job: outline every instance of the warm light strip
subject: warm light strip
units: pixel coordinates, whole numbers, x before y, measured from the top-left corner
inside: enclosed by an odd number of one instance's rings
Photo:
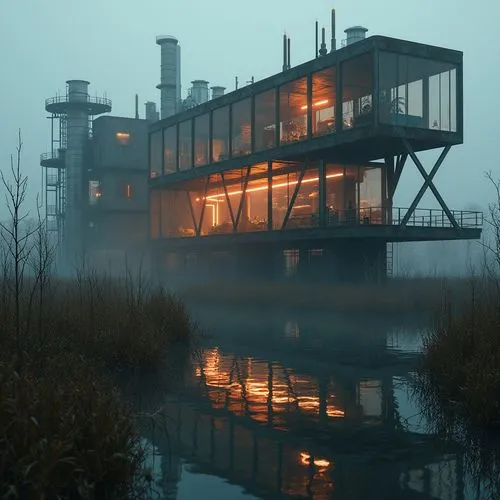
[[[320,105],[328,104],[329,100],[327,99],[323,100],[313,103],[313,107],[322,106]],[[308,105],[303,105],[301,108],[301,110],[306,110],[308,107]]]
[[[272,189],[278,188],[285,187],[298,184],[298,181],[292,181],[274,185],[273,184]],[[247,193],[268,190],[268,185],[247,189],[245,192]],[[223,194],[213,195],[206,198],[208,200],[213,201],[217,199],[225,196],[224,192]],[[314,182],[319,180],[319,177],[316,177],[308,179],[302,180],[302,184]],[[343,172],[338,174],[331,174],[326,176],[326,180],[327,179],[344,176]],[[238,195],[243,193],[243,189],[238,191],[228,192],[228,196]]]

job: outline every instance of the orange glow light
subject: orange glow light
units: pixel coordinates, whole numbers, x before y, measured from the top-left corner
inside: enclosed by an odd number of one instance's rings
[[[272,186],[272,189],[280,188],[298,184],[298,181],[293,181],[277,184]],[[254,188],[246,189],[246,193],[261,191],[267,190],[269,186],[265,185],[265,186],[256,187]],[[224,197],[226,195],[224,194],[213,195],[206,198],[207,200],[214,201],[218,198]],[[315,178],[303,179],[302,184],[314,182],[319,180],[319,177],[313,177]],[[327,179],[339,177],[343,177],[345,173],[339,173],[337,174],[331,174],[326,176]],[[228,196],[232,196],[243,193],[243,190],[228,192]]]
[[[320,105],[328,104],[329,100],[327,99],[319,101],[318,101],[315,103],[313,103],[313,107],[322,106]],[[301,108],[301,110],[305,110],[309,107],[307,105],[303,105]]]
[[[313,462],[316,467],[323,470],[330,466],[331,462],[329,460],[322,458],[315,458]],[[311,457],[310,453],[304,452],[300,452],[300,461],[302,465],[310,465]]]

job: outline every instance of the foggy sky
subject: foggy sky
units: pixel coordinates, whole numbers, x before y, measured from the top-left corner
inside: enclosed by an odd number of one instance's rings
[[[112,115],[133,117],[134,113],[134,94],[139,93],[141,118],[145,100],[161,101],[156,87],[160,78],[160,49],[154,42],[158,34],[175,35],[182,46],[182,85],[183,97],[193,79],[206,79],[213,85],[222,85],[233,90],[235,75],[243,83],[253,76],[258,80],[279,72],[282,64],[282,35],[285,30],[291,38],[291,62],[293,67],[314,57],[314,21],[327,27],[327,38],[330,39],[330,9],[335,6],[337,14],[337,48],[344,37],[344,28],[360,24],[370,29],[367,35],[380,34],[464,51],[465,144],[453,148],[434,181],[452,210],[487,204],[494,195],[483,174],[488,169],[500,178],[500,168],[496,152],[500,111],[500,65],[498,31],[500,3],[492,0],[423,0],[410,2],[391,0],[349,0],[302,2],[286,0],[256,0],[245,2],[222,0],[84,0],[0,0],[0,166],[4,171],[16,146],[17,130],[21,127],[24,141],[24,168],[30,179],[30,208],[35,206],[34,199],[41,186],[39,155],[50,150],[50,123],[44,108],[44,99],[65,91],[65,81],[69,79],[90,80],[90,95],[107,95],[113,102]],[[408,206],[423,182],[415,166],[409,160],[394,202],[396,206]],[[421,156],[428,171],[440,152],[434,151]],[[419,205],[425,209],[438,206],[429,192]],[[2,202],[0,216],[4,217],[6,212]]]

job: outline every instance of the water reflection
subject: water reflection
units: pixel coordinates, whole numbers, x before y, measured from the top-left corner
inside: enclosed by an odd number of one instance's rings
[[[202,350],[182,389],[168,400],[165,407],[168,423],[168,437],[161,447],[166,457],[175,453],[190,465],[191,473],[207,474],[240,486],[247,492],[259,498],[360,499],[463,499],[465,494],[462,450],[456,446],[441,443],[417,426],[409,427],[405,416],[418,413],[407,398],[401,398],[397,394],[407,394],[405,385],[415,365],[404,353],[414,351],[400,346],[417,344],[409,332],[389,338],[394,329],[378,327],[374,322],[350,328],[325,322],[323,328],[309,318],[302,322],[291,317],[274,323],[272,318],[261,319],[259,325],[238,322],[238,329],[230,322],[234,337],[230,339],[227,325],[221,325],[222,338],[213,335]],[[267,320],[272,326],[263,326]]]

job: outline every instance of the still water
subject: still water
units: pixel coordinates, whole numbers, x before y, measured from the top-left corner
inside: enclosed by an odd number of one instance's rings
[[[158,497],[181,500],[198,498],[215,499],[272,499],[276,498],[341,499],[425,499],[458,500],[478,497],[464,470],[462,448],[430,434],[412,393],[412,375],[417,365],[422,344],[421,332],[426,322],[402,319],[396,323],[368,318],[355,319],[332,314],[292,314],[288,312],[198,310],[196,315],[203,333],[199,355],[188,372],[182,385],[162,403],[166,431],[147,436],[155,445],[150,464],[153,469]]]

